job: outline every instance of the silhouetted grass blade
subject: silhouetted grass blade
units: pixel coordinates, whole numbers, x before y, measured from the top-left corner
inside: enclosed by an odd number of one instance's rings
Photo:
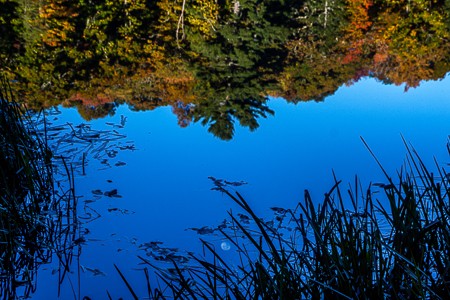
[[[69,186],[61,190],[55,183],[53,159],[53,154],[47,145],[48,135],[39,133],[29,115],[16,101],[5,79],[1,78],[0,91],[0,166],[0,233],[0,298],[5,299],[11,299],[27,297],[36,290],[36,276],[39,266],[50,262],[54,253],[59,259],[60,265],[58,269],[60,283],[70,270],[69,266],[73,256],[73,248],[70,244],[77,234],[76,200],[70,170],[66,175],[69,179]]]
[[[128,281],[120,270],[117,266],[118,265],[114,264],[115,269],[116,269],[124,283],[125,283],[128,289],[135,300],[137,300],[139,299],[137,295],[136,294]]]

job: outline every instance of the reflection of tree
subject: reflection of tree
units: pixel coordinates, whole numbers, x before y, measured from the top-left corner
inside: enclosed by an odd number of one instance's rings
[[[233,137],[234,129],[234,118],[238,120],[241,126],[247,127],[252,131],[259,127],[257,120],[258,117],[266,117],[267,114],[273,114],[273,111],[269,109],[265,103],[266,99],[262,97],[257,98],[227,99],[214,99],[211,101],[205,101],[196,106],[193,112],[194,120],[197,121],[201,121],[202,125],[209,125],[208,131],[212,133],[216,136],[224,140],[229,140]]]
[[[279,78],[283,96],[290,101],[307,101],[311,100],[320,101],[326,97],[333,94],[342,84],[351,80],[355,74],[355,64],[344,64],[342,61],[345,54],[329,51],[326,55],[316,50],[320,47],[315,43],[309,42],[298,41],[293,45],[293,49],[290,53],[289,62],[282,73]]]
[[[283,67],[280,63],[287,54],[284,44],[290,34],[292,20],[288,16],[292,9],[289,2],[248,0],[235,2],[239,5],[232,10],[226,6],[222,9],[213,39],[207,39],[195,34],[188,36],[190,47],[196,54],[196,63],[210,67],[213,71],[223,72],[232,69],[236,77],[242,72],[244,77],[250,71],[260,74],[266,72],[273,74]]]
[[[443,1],[426,1],[420,0],[411,2],[407,1],[388,1],[380,2],[377,22],[374,26],[373,38],[376,46],[373,68],[378,77],[385,78],[398,85],[405,82],[406,88],[418,86],[422,80],[436,79],[442,71],[436,72],[435,66],[446,60],[449,53],[449,28],[446,23],[450,17],[448,8]]]
[[[196,89],[197,101],[193,113],[195,122],[201,120],[203,125],[209,125],[209,131],[220,138],[227,140],[231,139],[234,131],[233,118],[237,119],[241,126],[247,127],[253,131],[259,126],[257,120],[258,117],[266,117],[266,113],[274,113],[266,106],[266,97],[262,96],[263,90],[262,79],[257,76],[254,72],[249,71],[244,73],[243,71],[234,73],[232,66],[221,73],[217,72],[209,79],[199,80]]]
[[[193,112],[195,121],[202,120],[202,125],[208,125],[211,133],[223,139],[228,140],[232,138],[234,130],[234,119],[238,120],[241,126],[247,127],[251,130],[255,130],[258,126],[257,118],[273,113],[267,106],[265,94],[275,83],[275,76],[282,68],[281,61],[287,56],[287,51],[284,47],[284,43],[290,34],[289,27],[292,21],[287,15],[292,9],[290,2],[246,0],[233,3],[224,2],[221,8],[219,18],[215,26],[214,37],[204,38],[200,35],[193,33],[187,36],[191,51],[195,52],[195,58],[191,66],[197,81],[195,92],[197,96],[196,106]]]
[[[294,37],[287,42],[288,55],[284,62],[284,67],[281,74],[277,77],[281,91],[280,95],[291,101],[307,101],[311,100],[320,101],[332,94],[344,83],[351,79],[355,68],[343,61],[344,54],[337,48],[342,41],[342,31],[348,24],[345,1],[339,0],[307,0],[299,10],[298,29]]]
[[[320,41],[321,48],[317,48],[324,54],[340,40],[340,31],[347,22],[345,18],[347,13],[345,9],[345,0],[307,0],[300,8],[298,19],[299,23],[298,35],[300,39],[318,42]]]
[[[75,106],[78,112],[82,117],[83,119],[88,121],[95,119],[103,118],[107,116],[113,116],[117,107],[116,102],[111,102],[102,104],[92,105],[84,105],[81,100],[74,100],[70,102],[69,106]]]
[[[120,99],[129,103],[133,109],[152,109],[161,105],[171,105],[181,125],[186,126],[195,114],[194,120],[203,120],[217,136],[220,128],[227,132],[223,137],[230,137],[234,127],[233,120],[237,120],[251,129],[257,128],[257,118],[263,115],[258,113],[265,104],[264,95],[279,95],[293,101],[323,100],[344,84],[350,84],[365,76],[372,76],[385,83],[417,87],[422,80],[442,78],[450,68],[450,33],[450,19],[448,1],[432,0],[308,0],[301,2],[290,0],[202,0],[114,1],[100,0],[84,1],[52,0],[40,1],[28,0],[0,1],[3,5],[0,15],[0,69],[16,80],[13,86],[33,109],[55,105],[76,95],[88,107],[81,110],[87,118],[107,114],[108,108],[103,104]],[[179,103],[185,106],[191,103],[196,105],[188,113],[179,107]]]

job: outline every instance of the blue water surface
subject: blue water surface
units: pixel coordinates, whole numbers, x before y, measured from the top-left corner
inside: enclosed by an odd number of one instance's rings
[[[384,175],[363,143],[362,136],[392,177],[404,161],[406,151],[401,137],[412,144],[427,164],[433,169],[434,157],[444,167],[449,161],[446,146],[450,129],[450,80],[448,76],[444,80],[422,83],[420,87],[405,92],[403,87],[386,85],[369,78],[348,87],[344,86],[323,102],[306,102],[293,105],[280,98],[270,98],[269,107],[275,111],[275,116],[259,120],[260,126],[254,133],[236,124],[235,138],[227,142],[214,137],[201,124],[192,124],[186,128],[178,127],[176,117],[168,106],[145,112],[132,112],[125,105],[118,107],[114,116],[89,122],[94,129],[110,129],[106,122],[119,123],[122,115],[128,119],[122,131],[135,146],[136,150],[119,151],[117,159],[127,164],[104,169],[98,161],[90,158],[85,175],[78,174],[75,181],[77,193],[82,196],[80,202],[94,198],[91,191],[117,189],[122,198],[102,197],[89,205],[102,216],[96,220],[82,224],[89,232],[79,260],[72,267],[74,271],[64,282],[61,299],[72,299],[79,293],[77,268],[80,264],[80,294],[95,299],[107,299],[106,289],[115,299],[131,297],[113,265],[117,265],[128,277],[139,294],[145,297],[144,277],[136,255],[146,255],[139,248],[140,244],[151,241],[163,241],[166,246],[201,252],[198,235],[187,227],[217,226],[227,215],[228,210],[239,211],[229,198],[217,191],[210,191],[213,186],[209,176],[234,181],[244,181],[249,183],[237,188],[259,215],[270,217],[272,206],[290,208],[303,200],[304,189],[308,189],[318,204],[333,184],[333,170],[345,189],[358,175],[365,188],[371,182],[386,182]],[[33,299],[52,299],[57,297],[57,277],[51,274],[52,265],[40,269],[37,291]],[[60,120],[76,124],[84,122],[73,109],[62,109]],[[96,275],[82,268],[100,269],[105,275]],[[219,248],[222,241],[218,238],[214,244]]]

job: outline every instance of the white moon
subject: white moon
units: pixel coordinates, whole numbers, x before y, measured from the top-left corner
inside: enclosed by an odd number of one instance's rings
[[[229,249],[231,248],[230,244],[226,242],[222,242],[221,245],[221,249],[225,251],[231,250]]]

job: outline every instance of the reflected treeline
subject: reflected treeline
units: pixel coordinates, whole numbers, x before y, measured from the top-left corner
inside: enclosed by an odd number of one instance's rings
[[[147,110],[171,104],[181,126],[198,121],[209,127],[209,131],[223,139],[232,139],[235,121],[253,130],[258,127],[258,118],[273,113],[267,106],[267,96],[280,96],[292,102],[315,100],[320,102],[344,84],[351,84],[364,77],[371,76],[387,84],[404,85],[406,89],[418,86],[422,80],[436,80],[444,77],[450,68],[450,52],[449,37],[450,19],[448,1],[438,0],[425,1],[387,0],[308,0],[304,1],[282,0],[191,0],[126,1],[82,0],[55,0],[43,1],[25,0],[3,1],[0,16],[0,67],[14,83],[13,87],[34,108],[47,107],[62,103],[66,106],[77,106],[84,118],[89,119],[113,113],[117,103],[126,103],[136,110]]]

